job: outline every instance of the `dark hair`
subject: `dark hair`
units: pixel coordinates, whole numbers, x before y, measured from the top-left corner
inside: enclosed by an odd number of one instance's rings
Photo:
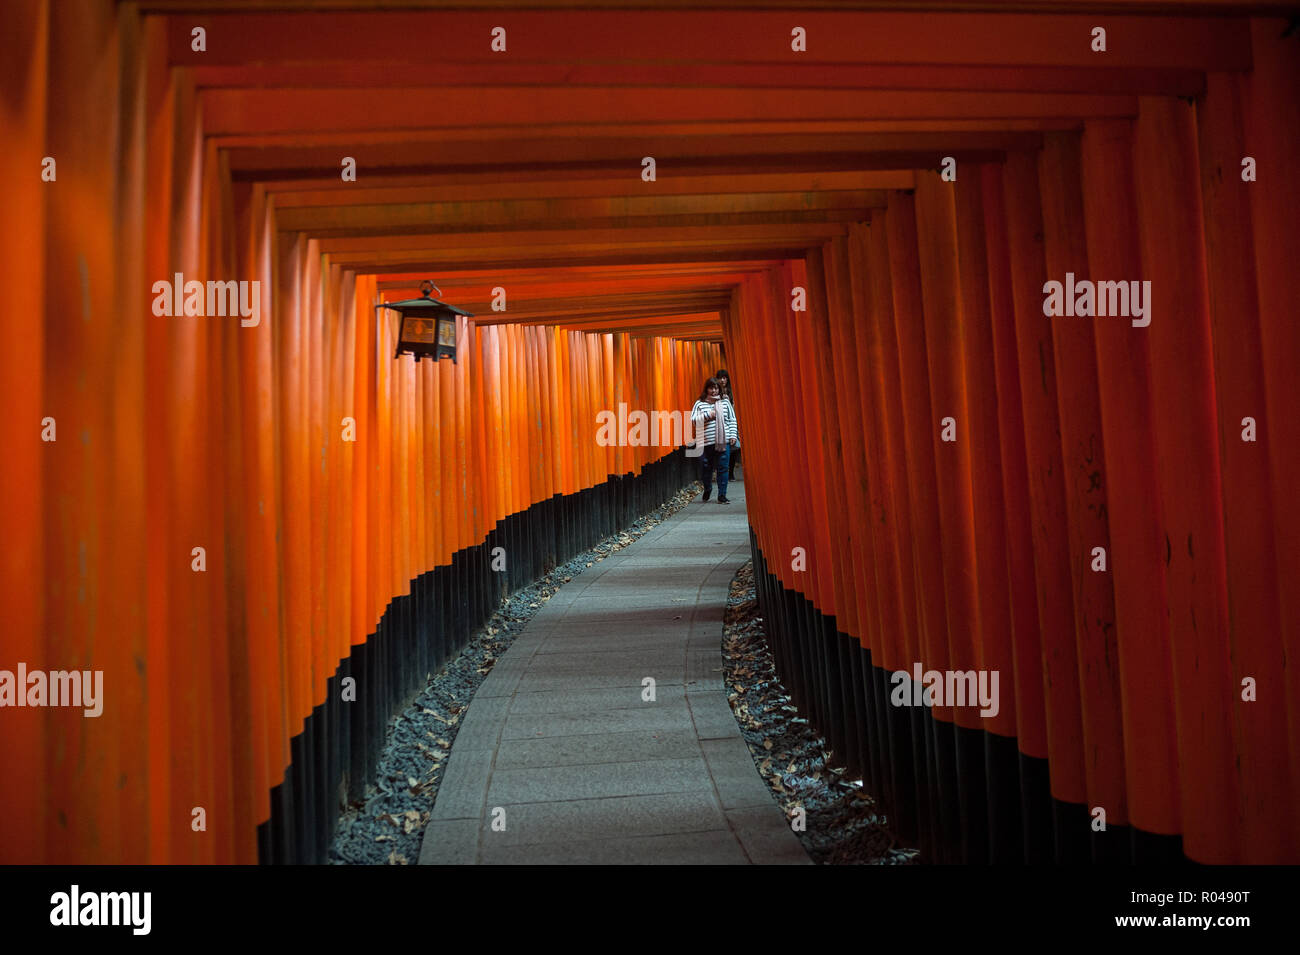
[[[710,388],[718,388],[721,395],[721,386],[716,377],[710,377],[705,380],[700,396],[698,400],[702,401],[707,399]]]
[[[714,376],[715,379],[727,378],[727,383],[725,389],[720,385],[720,391],[729,397],[733,397],[733,390],[729,374],[725,368],[717,371]]]

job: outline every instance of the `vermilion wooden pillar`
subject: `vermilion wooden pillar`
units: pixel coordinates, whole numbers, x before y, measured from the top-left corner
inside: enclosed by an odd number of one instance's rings
[[[245,389],[240,336],[228,333],[220,340],[222,372],[220,389],[223,444],[220,464],[223,489],[225,562],[227,567],[224,631],[227,637],[226,664],[228,671],[243,675],[240,679],[226,679],[229,687],[227,719],[230,739],[228,775],[231,804],[230,850],[234,863],[248,864],[257,862],[258,799],[251,786],[262,777],[261,721],[257,720],[255,699],[261,689],[256,679],[246,608],[252,575],[249,571],[253,542],[248,521],[244,520],[246,487],[257,484],[254,463],[257,449],[246,445],[243,434]],[[236,276],[240,274],[235,238],[237,231],[232,196],[225,191],[219,216],[228,242],[217,246],[225,253],[216,268],[218,274]]]
[[[743,280],[732,299],[732,306],[724,315],[724,335],[728,344],[729,370],[736,374],[741,416],[743,446],[771,448],[771,453],[760,459],[749,459],[745,466],[744,476],[749,524],[769,564],[769,573],[780,576],[771,543],[772,518],[767,503],[776,471],[774,458],[780,451],[780,445],[770,439],[775,413],[771,408],[769,382],[765,373],[760,373],[759,356],[762,352],[766,324],[759,307],[761,294],[758,279],[751,276]]]
[[[856,515],[865,496],[850,488],[850,476],[865,474],[862,470],[850,471],[849,465],[853,458],[853,440],[860,441],[861,428],[854,428],[854,407],[858,399],[846,378],[843,366],[843,356],[835,346],[838,336],[831,326],[839,323],[842,308],[830,251],[824,248],[810,250],[806,258],[809,283],[809,326],[814,336],[814,356],[818,367],[816,383],[826,429],[818,442],[823,450],[823,472],[828,514]],[[858,569],[866,550],[862,543],[863,529],[856,535],[834,519],[835,530],[832,536],[834,575],[838,626],[842,632],[862,635],[864,631],[858,619],[856,596],[860,575],[866,572]]]
[[[829,260],[839,294],[840,324],[835,326],[838,376],[851,384],[853,433],[851,437],[850,456],[845,462],[846,488],[858,499],[853,506],[870,529],[861,539],[861,570],[859,578],[858,610],[864,645],[870,650],[873,664],[879,668],[885,655],[886,621],[898,613],[892,589],[885,589],[886,580],[881,558],[886,531],[871,516],[883,513],[883,501],[888,488],[883,477],[884,460],[878,447],[881,431],[873,415],[871,371],[864,360],[868,345],[869,299],[865,264],[861,259],[866,223],[850,225],[849,236],[829,244]]]
[[[917,173],[916,212],[931,411],[930,435],[934,450],[942,549],[943,582],[947,606],[947,667],[961,672],[979,669],[980,623],[976,588],[977,566],[971,481],[971,419],[966,402],[963,330],[959,289],[954,189],[932,171]],[[939,732],[951,739],[959,800],[962,862],[978,864],[987,861],[986,795],[981,740],[975,734],[983,728],[978,706],[951,706],[951,727],[940,725]],[[943,434],[949,417],[954,441],[945,440]]]
[[[979,623],[978,666],[1001,671],[1003,696],[997,715],[981,719],[985,731],[1014,736],[1016,721],[1006,550],[1006,516],[1000,463],[999,400],[995,368],[984,216],[983,167],[965,168],[954,188],[956,236],[955,250],[960,301],[961,370],[965,393],[966,435],[969,444],[971,493]]]
[[[842,445],[841,514],[846,514],[857,530],[848,530],[852,543],[844,551],[852,556],[852,567],[846,575],[845,614],[852,617],[839,628],[854,638],[839,645],[846,700],[847,762],[869,767],[877,792],[883,792],[887,769],[888,738],[881,729],[871,696],[863,694],[871,675],[863,673],[862,659],[879,658],[879,601],[875,597],[877,571],[874,561],[873,526],[868,515],[872,489],[868,480],[866,441],[869,437],[863,416],[864,404],[858,375],[856,329],[847,264],[847,239],[835,239],[824,247],[823,265],[827,281],[831,357],[835,371],[832,394]]]
[[[308,361],[305,371],[304,391],[308,411],[305,417],[305,439],[309,478],[306,486],[309,506],[314,515],[328,510],[328,465],[331,458],[324,433],[326,406],[326,380],[330,375],[325,348],[328,333],[324,318],[325,279],[328,263],[322,261],[317,241],[311,240],[306,244],[303,281],[307,307],[305,316],[308,346],[304,351]],[[328,675],[336,662],[328,659],[326,630],[327,622],[326,568],[328,557],[325,550],[323,533],[328,520],[314,519],[309,522],[307,538],[309,573],[309,690],[305,712],[309,715],[323,703]],[[408,495],[405,503],[410,515],[410,553],[420,533],[421,515]],[[408,421],[414,411],[414,390],[412,381],[406,392]],[[415,468],[409,468],[406,473],[413,474]]]
[[[1148,329],[1133,327],[1128,318],[1094,319],[1103,439],[1107,452],[1109,480],[1108,511],[1111,542],[1108,557],[1114,587],[1129,822],[1145,833],[1174,834],[1179,831],[1178,775],[1165,575],[1164,534],[1157,475]],[[1140,280],[1145,275],[1140,253],[1132,162],[1132,124],[1128,119],[1086,124],[1082,142],[1082,173],[1090,278],[1111,281]],[[1144,861],[1156,847],[1134,842],[1135,861]]]
[[[145,368],[145,493],[153,517],[145,524],[146,548],[146,615],[148,690],[149,851],[151,864],[173,861],[174,801],[168,757],[174,741],[174,728],[170,719],[170,698],[177,679],[171,668],[168,611],[170,571],[168,564],[170,521],[169,467],[166,453],[168,430],[164,413],[165,381],[171,334],[170,319],[151,314],[146,317]],[[165,69],[150,73],[147,194],[146,199],[146,280],[153,275],[173,282],[171,248],[172,192],[178,86]]]
[[[1300,58],[1297,54],[1297,34],[1290,23],[1277,19],[1257,19],[1250,22],[1254,71],[1245,81],[1244,102],[1245,139],[1249,155],[1257,162],[1257,180],[1249,185],[1255,251],[1265,392],[1267,397],[1267,444],[1271,471],[1277,548],[1277,574],[1281,587],[1282,637],[1288,661],[1300,660],[1300,589],[1286,584],[1300,579],[1300,495],[1295,494],[1295,475],[1300,472],[1300,417],[1295,414],[1296,355],[1300,355],[1300,329],[1294,319],[1295,304],[1300,298],[1300,271],[1295,268],[1294,224],[1300,219],[1300,183],[1294,175],[1282,174],[1300,153]],[[1282,692],[1287,702],[1289,748],[1293,785],[1300,786],[1300,667],[1291,662],[1284,672]]]
[[[608,408],[617,416],[620,403],[627,403],[627,395],[626,357],[627,337],[626,333],[617,333],[609,336],[607,378],[609,389],[607,393]],[[630,470],[627,451],[620,442],[610,449],[610,458],[611,474],[622,475]]]
[[[1016,745],[1022,753],[1035,759],[1046,759],[1048,754],[1042,669],[1042,656],[1030,517],[1025,432],[1018,359],[1002,165],[989,164],[982,166],[983,214],[994,369],[996,377],[999,447],[1005,514],[1004,538],[1010,596],[1010,619],[1014,660],[1014,701],[1014,705]],[[1028,295],[1028,288],[1021,289],[1022,299]]]
[[[1240,861],[1238,791],[1231,715],[1240,695],[1231,684],[1221,471],[1196,140],[1192,107],[1175,99],[1143,97],[1140,104],[1134,152],[1144,278],[1152,282],[1152,319],[1149,327],[1158,470],[1164,506],[1166,558],[1181,780],[1185,852],[1193,859],[1208,864]]]
[[[1220,450],[1222,467],[1232,680],[1235,689],[1251,678],[1259,687],[1255,701],[1233,700],[1238,760],[1235,768],[1241,787],[1243,858],[1255,862],[1281,863],[1295,858],[1300,845],[1295,812],[1296,792],[1290,762],[1277,756],[1287,750],[1285,669],[1286,663],[1278,590],[1275,509],[1267,464],[1274,434],[1258,424],[1268,413],[1250,201],[1251,183],[1242,180],[1241,157],[1248,153],[1243,128],[1242,78],[1235,74],[1209,74],[1205,94],[1198,103],[1197,118]],[[1256,441],[1244,441],[1245,418],[1256,421]]]
[[[886,470],[883,480],[888,492],[887,526],[892,527],[892,573],[886,582],[895,592],[898,626],[886,633],[888,652],[882,664],[894,671],[907,670],[921,657],[916,578],[913,567],[911,490],[907,479],[908,468],[892,282],[887,214],[881,210],[873,216],[869,230],[862,238],[869,277],[868,328],[867,349],[862,359],[869,366],[872,390],[868,397],[884,450]]]
[[[600,335],[583,332],[582,339],[586,357],[584,391],[585,408],[578,432],[579,438],[589,455],[589,474],[587,486],[593,486],[607,477],[606,449],[599,446],[592,439],[595,429],[595,415],[603,405],[603,352]]]
[[[173,572],[168,634],[177,681],[171,696],[172,716],[190,753],[172,758],[172,789],[180,795],[181,809],[170,818],[183,859],[209,864],[217,859],[220,838],[194,826],[195,808],[216,819],[228,819],[228,803],[217,780],[217,753],[222,746],[212,660],[213,649],[224,652],[227,635],[223,629],[220,584],[226,570],[220,507],[221,486],[217,474],[217,442],[208,437],[215,430],[214,410],[219,409],[220,351],[215,336],[231,331],[220,327],[221,318],[173,317],[173,351],[161,400],[166,410],[169,438],[167,479],[172,482],[172,542],[182,558],[168,569]],[[210,272],[211,201],[210,176],[194,89],[185,81],[179,89],[176,135],[171,254],[171,270],[202,281]],[[194,571],[193,551],[203,546],[208,570]]]
[[[846,740],[845,694],[840,680],[842,668],[838,658],[838,633],[856,626],[856,615],[850,604],[848,581],[852,580],[854,559],[833,516],[844,509],[843,423],[839,405],[842,398],[842,383],[836,379],[828,324],[828,294],[822,249],[810,249],[803,262],[809,307],[806,324],[815,377],[807,383],[816,386],[813,393],[819,406],[819,423],[809,437],[820,455],[819,473],[822,505],[826,511],[824,557],[830,571],[830,592],[834,611],[824,616],[814,638],[822,668],[824,717],[824,727],[833,748],[847,754],[852,745]]]
[[[304,715],[310,707],[310,516],[307,417],[305,354],[309,353],[310,339],[306,326],[303,273],[306,239],[300,233],[286,237],[279,247],[274,322],[277,390],[277,426],[280,461],[278,506],[281,516],[281,532],[279,536],[280,577],[284,598],[281,631],[287,700],[287,734],[291,739],[302,732]],[[390,447],[392,430],[383,427],[384,447]],[[384,500],[392,501],[391,483],[384,486]],[[380,424],[391,424],[391,416]]]
[[[275,472],[272,388],[272,324],[268,319],[269,287],[263,283],[263,319],[258,326],[240,329],[236,339],[240,417],[236,426],[242,467],[239,481],[233,485],[242,528],[244,585],[242,599],[243,627],[248,686],[247,706],[252,728],[252,768],[250,801],[254,824],[261,824],[270,817],[269,791],[280,774],[280,708],[278,694],[280,660],[278,637],[280,598],[276,574],[275,537],[279,526],[275,510]],[[268,238],[265,227],[267,211],[261,189],[236,190],[233,210],[239,243],[236,275],[246,280],[269,280]],[[358,443],[363,449],[366,438],[366,422],[358,415]],[[354,538],[353,563],[355,575],[359,550],[364,567],[364,550]],[[364,534],[364,522],[354,525],[354,533]],[[358,601],[354,611],[364,615],[364,601]],[[365,483],[359,484],[361,502],[365,502]]]
[[[934,467],[932,432],[939,424],[932,414],[927,382],[920,268],[917,257],[915,203],[910,195],[890,193],[887,221],[894,327],[899,358],[900,400],[897,413],[901,413],[910,493],[913,552],[912,570],[918,594],[918,655],[927,668],[943,668],[947,666],[946,605],[944,596],[938,503],[933,481]]]
[[[484,408],[482,397],[482,374],[470,375],[471,362],[457,362],[450,370],[453,381],[453,394],[450,402],[444,401],[444,406],[454,408],[456,454],[454,458],[452,483],[463,502],[467,498],[474,501],[472,508],[456,507],[456,525],[458,532],[458,550],[482,539],[486,529],[484,514],[486,497],[476,479],[482,473],[482,442],[473,428],[475,424],[481,425],[481,421],[473,416]],[[457,319],[457,349],[472,353],[475,331],[472,321]],[[478,399],[471,409],[471,395]]]
[[[810,297],[808,311],[791,315],[790,327],[793,359],[797,354],[795,387],[789,404],[792,430],[801,440],[799,446],[805,454],[810,521],[802,526],[803,533],[809,536],[809,567],[812,590],[809,594],[820,613],[833,617],[838,611],[837,597],[839,589],[830,524],[828,494],[830,487],[827,476],[832,469],[832,459],[823,439],[825,399],[821,392],[826,377],[821,370],[813,304]],[[791,302],[790,290],[796,287],[808,288],[811,281],[802,261],[789,261],[783,273],[789,283],[783,299],[787,303]]]
[[[987,747],[992,861],[1018,862],[1028,858],[1026,842],[1038,829],[1031,821],[1045,814],[1033,802],[1047,793],[1045,760],[1048,755],[1041,648],[1028,493],[1028,477],[1004,195],[1001,165],[987,164],[981,168],[982,204],[994,373],[996,382],[1000,469],[1005,505],[1004,547],[1007,572],[1014,700],[1003,695],[1003,705],[1014,704],[1015,737],[1010,746],[999,738],[991,738]],[[964,229],[960,233],[968,243],[979,242]]]
[[[785,502],[786,506],[775,506],[769,515],[772,526],[768,554],[774,572],[790,591],[803,594],[811,603],[817,603],[817,552],[808,529],[813,527],[812,505],[808,491],[799,485],[809,456],[804,451],[802,410],[797,402],[795,382],[799,359],[790,328],[799,315],[791,311],[790,287],[794,284],[785,266],[765,271],[758,284],[758,306],[763,334],[756,358],[765,367],[762,375],[751,375],[750,388],[766,385],[771,412],[769,430],[774,440],[770,483],[765,483],[774,502]],[[784,602],[776,609],[785,626],[786,680],[798,705],[814,713],[812,662],[800,637],[802,632],[788,602]]]
[[[50,42],[48,3],[43,0],[23,0],[6,8],[6,27],[0,34],[0,84],[6,92],[5,108],[0,111],[0,176],[6,184],[6,218],[16,225],[0,231],[0,266],[3,270],[3,305],[0,309],[0,380],[5,381],[6,403],[14,430],[0,475],[0,506],[3,510],[5,544],[0,550],[0,613],[7,622],[4,649],[11,657],[3,666],[12,670],[20,660],[35,668],[46,658],[45,593],[30,583],[32,571],[45,566],[43,475],[57,446],[42,440],[43,419],[50,415],[44,395],[45,324],[31,318],[40,314],[45,290],[46,199],[55,184],[40,182],[40,172],[46,151],[47,74]],[[49,800],[46,775],[46,710],[25,707],[5,710],[6,729],[0,736],[0,764],[11,768],[0,796],[0,815],[24,824],[7,826],[0,848],[0,864],[45,862],[46,813]],[[76,429],[56,420],[56,433],[65,441],[76,441]]]
[[[1067,526],[1052,328],[1043,313],[1043,285],[1048,279],[1042,237],[1044,228],[1038,186],[1037,156],[1011,152],[1004,167],[1003,180],[1011,286],[1028,471],[1028,509],[1030,514],[1037,593],[1051,798],[1081,806],[1088,796],[1084,782],[1079,681],[1068,536],[1060,532]],[[1044,808],[1038,764],[1021,762],[1027,862],[1048,861],[1045,832],[1056,826],[1040,816]],[[1088,821],[1085,815],[1055,834],[1057,861],[1082,860],[1087,853]]]
[[[501,438],[501,457],[497,459],[504,467],[490,469],[490,473],[498,479],[501,485],[501,510],[497,517],[498,521],[516,510],[520,491],[516,450],[514,427],[516,408],[518,404],[517,384],[513,356],[513,331],[511,326],[498,326],[496,338],[498,350],[500,395],[500,412],[502,417]],[[588,341],[588,358],[589,366],[592,359],[590,341]]]
[[[798,645],[804,672],[805,699],[810,718],[823,727],[829,723],[824,663],[814,614],[833,615],[835,611],[833,577],[825,496],[821,403],[817,395],[817,375],[809,312],[790,312],[785,338],[790,356],[790,386],[784,401],[784,423],[802,465],[796,465],[790,476],[789,494],[804,497],[805,507],[799,523],[788,527],[792,547],[802,547],[806,553],[806,570],[796,574],[797,590],[809,599],[809,613],[800,613],[796,620],[800,637]],[[807,289],[808,279],[801,262],[786,261],[779,271],[780,280],[773,299],[777,314],[792,308],[791,291],[797,287]]]
[[[782,302],[784,281],[778,270],[772,270],[758,278],[755,302],[759,316],[755,326],[762,330],[755,363],[765,371],[762,375],[751,375],[753,387],[764,386],[771,411],[767,426],[773,435],[786,434],[783,444],[773,446],[770,493],[790,501],[789,511],[777,507],[771,514],[771,541],[773,572],[787,587],[812,592],[803,575],[793,570],[791,556],[793,523],[803,520],[808,503],[804,495],[791,495],[788,483],[790,471],[786,463],[796,451],[794,438],[789,431],[789,395],[792,391],[793,359],[783,339],[781,351],[772,351],[779,329],[788,318],[788,305]]]
[[[828,716],[826,728],[832,747],[856,767],[861,749],[860,735],[874,730],[874,722],[859,721],[852,684],[852,660],[845,652],[848,636],[860,635],[855,578],[862,555],[856,552],[861,544],[846,539],[839,516],[853,512],[846,499],[850,492],[845,467],[848,440],[844,433],[852,426],[845,419],[845,405],[856,403],[836,365],[830,326],[841,310],[840,291],[829,271],[825,248],[811,249],[805,258],[810,308],[808,315],[817,366],[822,419],[821,432],[817,437],[822,451],[828,538],[835,611],[833,619],[823,619],[819,641],[825,676]],[[879,778],[879,773],[868,765],[866,772],[873,781]]]
[[[291,312],[279,314],[279,380],[283,414],[280,424],[282,474],[286,477],[280,500],[286,534],[282,534],[283,578],[288,587],[288,607],[294,607],[285,620],[284,634],[292,676],[290,699],[290,766],[286,766],[286,790],[296,811],[286,820],[293,827],[297,853],[306,853],[311,791],[304,774],[308,767],[306,720],[312,706],[314,690],[312,674],[315,651],[314,614],[313,503],[311,455],[313,407],[311,397],[316,334],[312,313],[314,300],[308,236],[300,233],[289,236],[279,247],[283,267],[279,283],[291,282],[291,296],[276,295],[290,303]],[[394,408],[395,426],[400,420],[400,409]],[[400,441],[400,433],[394,433],[394,442]]]
[[[535,412],[542,423],[540,436],[533,437],[541,443],[538,456],[539,472],[539,484],[543,491],[542,500],[549,500],[557,491],[555,472],[557,465],[555,450],[554,393],[550,377],[551,369],[549,341],[549,329],[535,326],[531,328],[534,346],[534,359],[538,384],[537,405]],[[629,387],[635,390],[635,382],[629,381]]]
[[[803,451],[802,424],[795,418],[798,354],[787,329],[797,316],[790,311],[790,280],[786,270],[779,268],[764,274],[761,302],[765,319],[767,355],[771,356],[771,391],[776,435],[782,436],[781,481],[773,486],[773,493],[793,505],[788,509],[779,509],[772,517],[778,517],[775,560],[779,575],[790,589],[799,591],[816,602],[816,551],[805,528],[812,528],[812,505],[808,492],[796,493],[794,480],[799,471],[796,461],[807,458]],[[801,570],[794,570],[793,550],[800,546],[805,556]]]
[[[235,680],[231,654],[239,650],[230,623],[233,616],[231,588],[240,564],[230,545],[229,523],[240,518],[225,506],[234,495],[224,463],[225,435],[237,434],[236,417],[227,418],[229,392],[236,389],[227,365],[241,323],[229,317],[208,322],[200,331],[205,366],[203,411],[206,435],[223,435],[223,439],[208,437],[206,490],[214,504],[203,512],[208,565],[220,571],[205,581],[208,589],[208,635],[199,656],[199,668],[206,671],[208,686],[205,696],[209,713],[203,735],[211,754],[205,765],[206,813],[225,824],[209,826],[200,838],[206,861],[228,865],[236,861],[234,750],[237,746],[232,728],[234,703],[229,688]],[[224,276],[235,274],[224,254],[226,220],[222,211],[223,173],[214,144],[209,143],[202,152],[201,217],[206,227],[199,250],[205,273]],[[136,57],[129,44],[123,46],[124,56]]]
[[[457,466],[461,449],[458,443],[458,434],[455,386],[456,378],[455,369],[442,365],[438,372],[438,403],[440,427],[437,436],[441,499],[440,520],[442,545],[439,557],[440,564],[450,562],[452,554],[461,546],[461,523],[464,518],[464,491],[458,479]]]
[[[913,567],[918,593],[919,662],[925,670],[947,670],[950,666],[942,536],[934,447],[940,417],[933,413],[929,386],[916,203],[911,195],[890,192],[887,218],[894,318],[898,346],[902,412],[912,510]],[[933,718],[923,723],[927,751],[925,772],[917,771],[926,796],[921,818],[930,817],[931,844],[927,848],[941,861],[957,861],[951,847],[960,845],[957,784],[951,735],[952,707],[936,706],[927,713]]]
[[[133,574],[119,572],[120,588],[110,595],[106,616],[112,623],[117,702],[113,709],[120,786],[116,821],[117,843],[111,862],[147,863],[150,849],[147,840],[149,750],[146,741],[150,673],[139,668],[136,661],[147,658],[146,580],[142,571],[146,564],[145,536],[140,531],[152,517],[145,494],[146,382],[144,371],[147,331],[152,301],[145,265],[147,223],[148,129],[148,101],[152,75],[165,72],[161,32],[136,12],[119,6],[117,17],[122,60],[121,157],[118,168],[118,221],[115,228],[116,266],[121,313],[112,333],[115,351],[112,395],[114,503],[109,519],[111,547],[110,560],[120,568],[137,568]]]
[[[876,683],[878,734],[887,739],[880,757],[888,770],[884,795],[897,831],[914,840],[918,829],[916,798],[916,751],[923,744],[913,730],[925,715],[892,705],[892,672],[909,671],[917,655],[915,584],[912,572],[909,531],[910,505],[908,500],[902,417],[899,412],[898,353],[894,328],[885,213],[877,210],[870,225],[851,225],[847,261],[853,298],[857,357],[864,425],[870,440],[866,465],[875,577],[874,598],[879,629],[871,660],[875,672],[866,675]]]
[[[985,216],[984,168],[967,166],[959,172],[955,190],[956,251],[960,301],[961,355],[966,414],[965,438],[970,448],[976,590],[979,624],[975,666],[998,674],[997,714],[980,718],[979,726],[987,736],[979,741],[986,793],[988,861],[1019,861],[1023,851],[1019,822],[1019,768],[1015,750],[1017,677],[1014,654],[1007,552],[1007,517],[1004,498],[999,419],[999,394],[995,363]],[[998,316],[1009,322],[1009,314]]]
[[[114,496],[114,424],[107,396],[111,387],[114,324],[120,316],[115,238],[118,158],[114,146],[120,126],[120,63],[114,7],[101,1],[50,5],[46,134],[43,152],[57,162],[57,181],[40,181],[41,163],[22,172],[7,188],[37,189],[45,203],[46,234],[27,237],[26,242],[44,242],[44,287],[39,306],[21,319],[43,318],[45,341],[58,346],[44,349],[42,409],[31,422],[31,432],[39,436],[44,415],[56,419],[58,441],[40,445],[45,543],[43,568],[25,567],[21,576],[44,595],[43,637],[26,663],[30,669],[102,670],[105,712],[135,682],[120,671],[121,656],[113,645],[113,595],[117,588],[130,588],[139,570],[115,562],[108,534]],[[122,725],[120,712],[88,719],[80,708],[63,706],[44,712],[46,791],[44,861],[58,863],[113,858],[118,844],[118,742],[114,730],[138,735],[144,727]],[[26,422],[14,423],[27,435]],[[33,282],[25,274],[14,281]]]
[[[441,413],[441,398],[443,371],[438,362],[430,366],[424,380],[423,401],[424,431],[422,436],[423,456],[423,471],[426,489],[427,523],[426,560],[421,569],[431,569],[444,563],[446,550],[442,477],[441,446],[446,430]],[[349,446],[345,444],[342,448],[345,454]]]
[[[890,519],[894,528],[892,586],[897,595],[899,628],[891,636],[890,651],[883,664],[892,672],[911,672],[913,663],[922,660],[918,582],[914,566],[911,492],[908,479],[907,442],[895,317],[888,214],[884,209],[874,212],[864,243],[870,285],[868,336],[872,389],[870,398],[886,448]],[[901,831],[923,842],[933,839],[929,808],[929,784],[924,778],[927,765],[927,713],[891,705],[887,713],[899,742],[895,755],[895,806]],[[888,683],[891,694],[896,684]]]
[[[1074,815],[1064,826],[1090,826],[1095,861],[1121,861],[1129,848],[1108,830],[1093,829],[1091,814],[1099,807],[1105,810],[1107,822],[1127,822],[1115,614],[1110,572],[1094,569],[1102,547],[1109,562],[1110,541],[1107,517],[1107,480],[1098,391],[1093,325],[1104,318],[1043,318],[1042,323],[1050,324],[1057,379],[1057,400],[1068,534],[1067,558],[1074,597],[1074,628],[1078,661],[1085,778],[1087,782],[1088,813]],[[1064,283],[1068,272],[1079,278],[1092,274],[1088,266],[1077,134],[1047,134],[1039,162],[1047,278]]]
[[[771,443],[772,454],[767,472],[772,477],[764,482],[774,500],[788,500],[791,505],[790,510],[775,506],[768,514],[768,550],[774,573],[787,587],[808,589],[802,574],[794,572],[791,551],[794,545],[792,523],[805,512],[807,502],[803,495],[791,495],[789,486],[790,460],[795,451],[795,442],[789,435],[787,390],[791,388],[790,355],[783,343],[781,352],[774,351],[780,326],[787,314],[781,300],[782,286],[778,272],[774,270],[762,276],[756,283],[757,328],[761,329],[755,365],[763,370],[761,374],[750,374],[750,387],[762,387],[769,410],[764,425],[771,437],[786,435],[784,440]],[[801,684],[791,688],[796,693],[804,692]],[[750,461],[757,455],[750,453]]]

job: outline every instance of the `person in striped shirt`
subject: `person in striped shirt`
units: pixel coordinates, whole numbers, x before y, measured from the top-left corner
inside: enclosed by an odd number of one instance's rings
[[[724,504],[730,503],[727,497],[729,455],[731,448],[738,440],[734,412],[729,401],[722,397],[720,382],[711,376],[705,382],[700,396],[693,408],[691,415],[692,421],[703,447],[702,464],[703,499],[706,503],[711,497],[714,471],[716,471],[719,493],[718,502]]]
[[[722,397],[730,406],[731,413],[735,418],[735,405],[729,375],[726,369],[719,369],[713,376],[718,380]],[[737,419],[737,432],[735,442],[730,445],[729,458],[729,479],[735,481],[736,471],[741,452],[741,445]]]

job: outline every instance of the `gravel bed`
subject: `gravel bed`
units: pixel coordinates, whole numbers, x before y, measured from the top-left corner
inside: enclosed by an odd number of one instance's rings
[[[336,836],[329,855],[330,864],[412,864],[417,862],[423,836],[461,717],[474,694],[497,661],[531,619],[560,588],[602,560],[626,546],[681,509],[701,492],[699,482],[685,487],[657,509],[505,599],[484,628],[476,633],[467,645],[432,676],[423,692],[390,722],[374,785],[367,785],[364,800],[341,807]]]
[[[913,864],[920,862],[918,850],[902,846],[886,825],[882,810],[860,781],[849,779],[822,737],[799,712],[777,676],[757,602],[751,560],[732,579],[724,621],[723,650],[725,679],[733,712],[762,777],[789,820],[794,821],[797,808],[805,810],[804,831],[795,830],[808,855],[816,864]]]

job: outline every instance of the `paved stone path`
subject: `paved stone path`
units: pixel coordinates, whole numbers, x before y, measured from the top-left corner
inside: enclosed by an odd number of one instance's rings
[[[631,545],[605,559],[561,589],[532,620],[499,661],[472,700],[454,743],[421,851],[420,864],[575,863],[682,864],[707,863],[810,863],[759,775],[728,704],[722,682],[721,636],[729,582],[749,555],[743,484],[732,482],[729,506],[696,500]],[[654,679],[655,701],[643,701],[643,679]]]

